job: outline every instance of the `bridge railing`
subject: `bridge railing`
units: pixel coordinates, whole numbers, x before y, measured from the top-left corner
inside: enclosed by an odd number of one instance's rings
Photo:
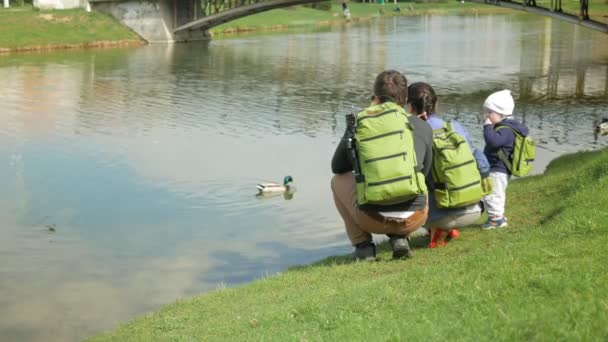
[[[269,0],[201,0],[202,17],[212,15],[224,11],[240,7],[247,5],[263,2]]]
[[[543,7],[557,13],[563,13],[573,15],[578,17],[582,20],[588,20],[592,19],[599,22],[608,23],[608,2],[604,2],[600,0],[595,0],[590,4],[589,0],[570,1],[554,0],[522,0],[522,4],[533,7]]]
[[[554,12],[568,14],[577,16],[582,20],[591,20],[589,12],[589,0],[567,1],[562,5],[562,0],[531,0],[511,1],[489,0],[484,0],[485,3],[492,5],[500,5],[502,3],[510,3],[519,4],[530,7],[535,7],[548,9]],[[247,5],[260,3],[269,1],[271,0],[196,0],[200,1],[201,17],[210,16],[228,10],[240,7]],[[592,9],[599,7],[606,12],[608,12],[608,4],[602,4],[600,0],[595,0],[592,4]],[[608,23],[608,17],[604,16],[593,15],[592,19],[599,22]]]
[[[324,1],[325,0],[167,0],[169,1],[186,3],[186,7],[191,8],[194,4],[194,11],[188,10],[180,17],[186,20],[177,20],[172,32],[177,32],[200,29],[208,29],[226,22],[256,13],[278,8],[301,4]],[[604,4],[599,0],[594,0],[591,11],[589,9],[589,0],[565,1],[562,5],[562,0],[526,0],[514,1],[492,0],[465,0],[472,2],[494,5],[535,14],[548,16],[583,26],[603,32],[608,33],[608,8],[608,4]],[[92,1],[117,1],[115,0],[88,0]],[[600,8],[596,15],[593,9]],[[183,6],[177,6],[178,11]]]

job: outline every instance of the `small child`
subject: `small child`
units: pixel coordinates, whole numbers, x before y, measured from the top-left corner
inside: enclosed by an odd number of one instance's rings
[[[511,172],[499,156],[499,151],[503,149],[505,156],[511,156],[515,141],[515,136],[513,130],[517,131],[524,135],[528,135],[528,129],[526,126],[512,118],[514,103],[510,90],[503,90],[494,93],[487,97],[483,105],[485,116],[483,131],[484,139],[486,144],[484,152],[490,164],[490,177],[494,183],[494,187],[492,193],[484,198],[485,203],[488,215],[488,221],[482,225],[482,229],[491,229],[507,227],[507,220],[504,214],[506,198],[506,189],[511,176]]]

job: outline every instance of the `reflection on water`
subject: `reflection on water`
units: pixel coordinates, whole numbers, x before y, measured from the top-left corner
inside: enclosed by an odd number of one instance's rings
[[[5,191],[0,196],[0,294],[0,335],[9,340],[75,340],[95,333],[180,297],[246,281],[333,254],[347,253],[350,249],[329,190],[331,154],[344,128],[343,115],[354,105],[366,105],[375,75],[385,67],[404,70],[410,81],[428,81],[439,91],[441,111],[468,126],[477,144],[481,145],[480,104],[490,92],[507,87],[516,93],[516,112],[526,121],[542,145],[541,155],[546,159],[557,154],[593,147],[592,120],[608,115],[608,36],[542,18],[517,15],[505,16],[400,18],[358,26],[334,28],[329,32],[228,39],[199,44],[155,45],[135,49],[10,56],[0,58],[0,79],[7,85],[0,95],[2,102],[0,139],[0,184]],[[255,198],[255,184],[263,180],[279,181],[287,174],[293,175],[298,191],[291,200]],[[52,233],[45,226],[56,225]]]

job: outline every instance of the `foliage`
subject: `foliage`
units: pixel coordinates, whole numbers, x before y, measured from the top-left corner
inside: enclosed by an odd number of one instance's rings
[[[165,306],[160,311],[138,319],[92,341],[169,340],[302,340],[315,341],[352,340],[356,341],[443,340],[604,340],[608,339],[608,289],[605,247],[608,242],[608,213],[605,209],[608,195],[608,148],[600,151],[569,155],[552,162],[545,174],[513,181],[508,189],[507,213],[510,227],[489,232],[472,229],[462,232],[460,238],[439,249],[417,248],[413,260],[391,261],[389,248],[384,244],[378,263],[351,263],[348,256],[331,257],[312,265],[293,268],[281,275],[262,279],[241,287],[220,290]],[[427,241],[414,240],[413,245],[424,246]]]

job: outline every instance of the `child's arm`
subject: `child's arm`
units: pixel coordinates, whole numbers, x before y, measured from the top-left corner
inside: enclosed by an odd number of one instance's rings
[[[504,146],[508,146],[513,143],[514,139],[514,135],[511,129],[506,129],[494,130],[494,126],[491,124],[485,124],[483,130],[484,128],[484,139],[487,145],[493,148],[499,148]]]

